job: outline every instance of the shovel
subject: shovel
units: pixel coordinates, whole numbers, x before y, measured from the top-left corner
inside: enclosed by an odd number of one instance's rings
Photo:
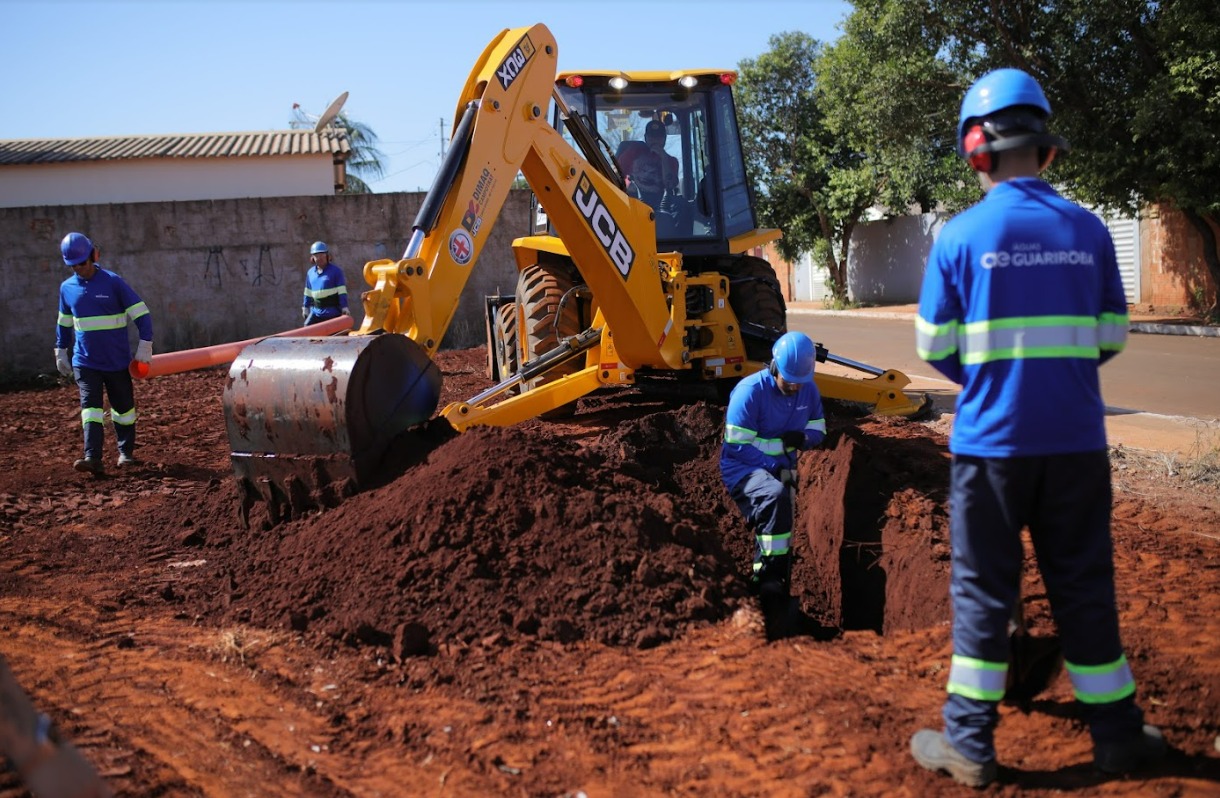
[[[1037,636],[1031,635],[1025,622],[1022,602],[1019,595],[1009,625],[1009,666],[1004,701],[1017,706],[1022,712],[1029,713],[1034,698],[1046,690],[1060,674],[1064,663],[1059,635]]]

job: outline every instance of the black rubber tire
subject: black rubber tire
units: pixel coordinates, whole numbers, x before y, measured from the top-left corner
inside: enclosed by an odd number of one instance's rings
[[[773,329],[779,334],[786,332],[786,305],[775,271],[768,262],[760,258],[744,257],[727,272],[732,280],[729,298],[731,307],[741,324],[750,323]],[[772,344],[751,336],[742,336],[745,342],[747,357],[752,360],[765,363],[770,362]]]
[[[524,347],[519,353],[519,364],[532,361],[555,348],[564,339],[581,332],[580,314],[577,299],[571,295],[561,310],[560,303],[576,284],[576,270],[572,265],[563,263],[541,263],[531,265],[521,270],[516,290],[516,302],[520,341]],[[525,389],[532,389],[579,370],[583,365],[583,359],[577,356],[526,383]],[[575,411],[574,402],[545,414],[548,419],[570,415]]]
[[[501,304],[496,312],[493,324],[493,351],[500,382],[516,374],[519,366],[517,335],[517,307],[515,301]],[[515,388],[508,391],[506,395],[515,395],[519,391]]]

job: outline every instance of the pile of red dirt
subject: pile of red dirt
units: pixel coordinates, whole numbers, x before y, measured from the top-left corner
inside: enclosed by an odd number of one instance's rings
[[[223,371],[162,377],[137,386],[142,466],[94,480],[70,470],[81,444],[74,386],[61,382],[0,394],[0,426],[10,450],[0,481],[0,618],[10,642],[3,650],[19,679],[122,794],[725,794],[934,794],[950,785],[911,762],[905,743],[919,725],[937,726],[949,654],[947,455],[942,434],[924,424],[831,410],[826,444],[801,456],[793,587],[806,623],[790,638],[768,644],[747,588],[753,540],[720,482],[717,460],[724,408],[701,401],[682,403],[625,391],[585,398],[572,418],[455,434],[431,423],[397,438],[378,483],[340,504],[283,523],[241,522],[220,401]],[[1115,502],[1115,558],[1124,636],[1143,704],[1177,751],[1167,767],[1145,781],[1102,781],[1087,768],[1088,748],[1063,677],[1025,713],[1006,707],[1000,735],[1001,783],[1037,796],[1072,789],[1086,795],[1207,794],[1220,780],[1214,745],[1220,724],[1220,595],[1214,590],[1220,498],[1130,468]],[[440,353],[447,404],[486,387],[483,349]],[[1032,560],[1022,590],[1034,632],[1052,628]]]

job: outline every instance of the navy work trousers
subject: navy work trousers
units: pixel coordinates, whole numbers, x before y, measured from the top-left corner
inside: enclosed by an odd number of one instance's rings
[[[103,455],[104,429],[102,421],[103,393],[108,397],[113,418],[131,415],[131,423],[123,423],[116,420],[114,426],[119,452],[134,456],[135,445],[134,400],[133,380],[128,370],[108,371],[79,367],[74,370],[79,390],[84,432],[85,458],[101,460]]]
[[[1019,596],[1023,552],[1021,530],[1027,526],[1067,662],[1082,666],[1110,664],[1123,655],[1116,604],[1110,520],[1112,497],[1108,455],[1101,451],[1035,457],[989,458],[955,455],[952,462],[950,504],[951,519],[953,635],[954,655],[992,662],[1006,662],[1009,657],[1008,624]],[[966,757],[981,763],[995,758],[993,731],[998,719],[998,704],[950,693],[943,710],[947,739]],[[1084,705],[1094,741],[1129,739],[1142,727],[1142,713],[1130,697],[1106,704]]]
[[[793,505],[790,489],[774,476],[762,469],[756,469],[739,481],[730,494],[755,535],[754,581],[759,584],[772,581],[782,584],[784,591],[788,590],[791,565],[791,550],[793,526]]]

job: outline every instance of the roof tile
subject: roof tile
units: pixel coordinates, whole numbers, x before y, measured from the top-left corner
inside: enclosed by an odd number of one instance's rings
[[[327,131],[319,134],[311,130],[287,130],[226,133],[212,133],[55,139],[0,139],[0,165],[10,165],[81,161],[151,158],[212,158],[314,154],[336,154],[345,157],[351,154],[350,142],[346,134]]]

